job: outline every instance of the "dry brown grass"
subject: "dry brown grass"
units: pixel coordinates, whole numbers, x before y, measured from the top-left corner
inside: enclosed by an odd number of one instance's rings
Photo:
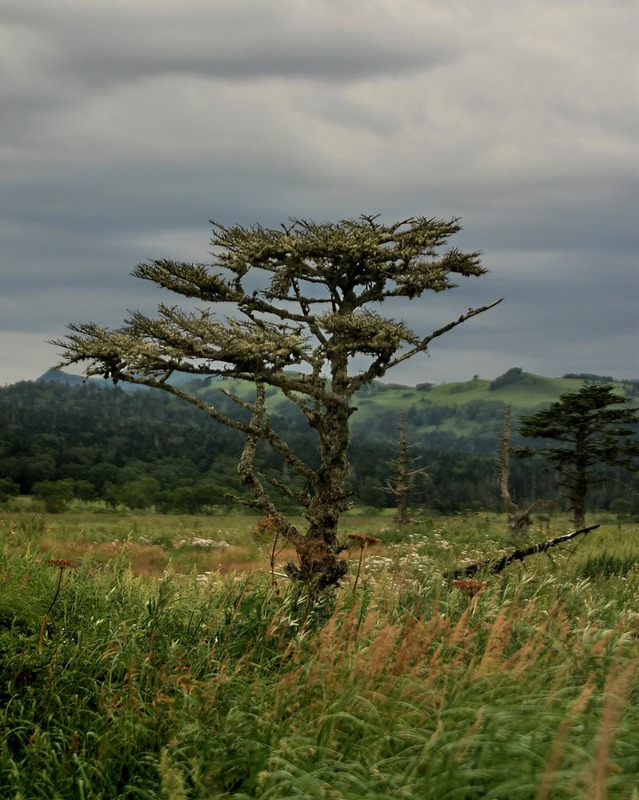
[[[113,525],[113,535],[105,534],[104,528],[109,529],[108,521],[86,517],[58,519],[42,515],[38,518],[37,530],[26,532],[9,528],[8,546],[20,549],[28,541],[32,551],[41,553],[44,558],[61,558],[82,562],[91,561],[97,564],[116,562],[126,565],[134,575],[160,578],[169,567],[176,574],[206,573],[241,574],[257,571],[283,573],[286,563],[297,560],[294,548],[287,546],[278,547],[273,555],[271,542],[255,543],[250,530],[251,520],[245,521],[246,533],[242,535],[232,531],[231,543],[225,542],[224,531],[221,539],[224,546],[194,546],[189,544],[189,537],[196,540],[200,534],[205,540],[212,534],[219,535],[217,528],[219,521],[209,521],[195,532],[182,530],[183,523],[175,523],[175,529],[166,531],[171,518],[157,518],[151,515],[143,520],[143,533],[138,533]],[[234,538],[244,539],[241,543],[233,542]],[[345,552],[340,558],[349,558]],[[157,537],[160,542],[150,541]]]
[[[33,548],[48,558],[62,558],[80,562],[91,561],[98,564],[105,564],[113,562],[124,562],[135,576],[159,577],[170,567],[175,574],[218,572],[222,574],[235,573],[244,573],[260,570],[266,571],[270,570],[269,555],[264,547],[257,549],[252,545],[230,545],[225,548],[190,548],[188,553],[154,544],[147,544],[130,540],[122,540],[107,542],[67,541],[45,536],[40,538]],[[281,571],[286,562],[295,557],[295,551],[290,548],[279,551],[275,569]]]
[[[628,703],[629,697],[638,675],[639,669],[636,663],[622,663],[615,664],[609,673],[604,690],[604,699],[601,714],[601,724],[595,753],[593,758],[591,771],[584,776],[584,784],[587,795],[594,800],[607,800],[608,795],[606,783],[610,773],[618,770],[618,766],[611,762],[610,753],[613,744],[618,722]],[[639,789],[639,768],[635,789]]]

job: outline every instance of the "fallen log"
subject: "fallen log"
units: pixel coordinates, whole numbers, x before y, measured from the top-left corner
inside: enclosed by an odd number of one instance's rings
[[[547,541],[532,545],[528,547],[516,549],[511,553],[496,560],[491,559],[479,562],[474,562],[444,574],[446,578],[455,579],[472,576],[479,572],[498,573],[514,561],[521,561],[528,556],[544,552],[555,546],[568,541],[582,534],[586,534],[591,531],[600,527],[600,523],[565,534]]]

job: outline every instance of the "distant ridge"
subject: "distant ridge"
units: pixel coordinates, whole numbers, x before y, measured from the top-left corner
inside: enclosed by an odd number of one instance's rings
[[[64,372],[63,370],[52,368],[36,379],[35,383],[55,383],[73,387],[76,386],[88,385],[104,389],[110,389],[115,386],[111,380],[95,376],[87,378],[76,374]],[[126,391],[146,390],[147,387],[121,383],[117,385]]]
[[[116,386],[98,376],[83,383],[83,376],[50,369],[39,380],[23,381],[0,388],[0,475],[19,483],[24,494],[36,483],[48,480],[88,481],[100,498],[117,498],[109,487],[135,486],[138,480],[152,478],[165,508],[190,513],[196,499],[222,506],[227,495],[239,493],[237,465],[246,444],[240,432],[223,426],[178,398],[125,383]],[[389,504],[379,488],[387,483],[390,458],[396,457],[400,424],[405,425],[406,441],[428,469],[428,479],[415,482],[415,503],[448,513],[475,507],[501,509],[496,461],[503,436],[506,403],[511,402],[513,447],[523,443],[517,427],[521,416],[557,399],[561,393],[577,391],[584,383],[581,377],[546,378],[514,367],[492,381],[481,377],[443,384],[422,383],[414,387],[376,381],[362,389],[353,400],[358,409],[352,416],[349,489],[361,504],[381,507]],[[302,458],[314,458],[317,442],[306,415],[282,393],[271,387],[265,397],[273,426]],[[247,419],[241,401],[255,398],[255,388],[250,382],[198,379],[189,386],[202,407],[210,404],[230,417]],[[537,497],[552,497],[556,484],[536,459],[512,464],[518,502],[530,504]],[[278,476],[282,469],[277,457],[265,449],[257,466],[267,474]],[[627,382],[615,382],[615,390],[628,396],[633,407],[639,406],[639,386]],[[595,496],[601,509],[621,495],[619,487],[612,485]],[[305,490],[302,482],[291,485],[295,491]],[[637,492],[639,478],[628,489]]]
[[[34,380],[37,383],[56,383],[70,386],[89,385],[101,388],[112,388],[116,385],[110,379],[106,379],[98,376],[94,376],[86,378],[81,375],[66,372],[60,369],[52,368]],[[199,378],[188,375],[180,374],[175,374],[169,382],[176,385],[181,385],[195,381],[207,386],[213,378]],[[142,385],[136,385],[122,381],[116,386],[126,391],[147,391],[149,387]]]
[[[619,380],[588,374],[568,374],[560,378],[551,378],[529,373],[516,366],[508,370],[502,375],[491,381],[477,376],[471,380],[438,384],[421,383],[414,387],[378,381],[363,387],[357,395],[357,403],[360,409],[355,421],[362,422],[381,408],[400,410],[422,403],[459,406],[479,401],[511,402],[514,407],[530,409],[541,404],[555,401],[562,393],[576,391],[585,383],[598,382],[612,382],[624,395],[636,398],[639,394],[639,381],[633,379]],[[201,378],[180,374],[171,379],[171,383],[182,384],[191,383],[193,391],[202,398],[211,401],[220,389],[227,389],[240,396],[249,396],[252,390],[252,384],[246,381],[205,377]],[[107,389],[115,387],[110,380],[99,377],[87,378],[58,369],[51,369],[36,379],[36,383],[55,383],[70,386],[89,385]],[[121,382],[116,385],[125,391],[148,391],[148,387]],[[271,408],[289,402],[278,392],[269,399]]]
[[[87,379],[80,375],[68,373],[56,368],[52,368],[37,378],[35,382],[44,383],[61,383],[67,385],[79,385],[86,383]],[[90,379],[94,382],[99,382],[99,379]]]

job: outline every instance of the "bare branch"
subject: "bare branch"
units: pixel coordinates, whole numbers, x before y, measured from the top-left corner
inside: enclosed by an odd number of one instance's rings
[[[501,298],[491,303],[477,308],[471,308],[457,319],[438,329],[422,339],[419,344],[395,358],[386,361],[382,357],[378,357],[366,371],[353,379],[357,388],[375,379],[383,376],[387,371],[421,352],[425,352],[432,341],[462,324],[473,317],[485,312],[500,304],[505,298]]]

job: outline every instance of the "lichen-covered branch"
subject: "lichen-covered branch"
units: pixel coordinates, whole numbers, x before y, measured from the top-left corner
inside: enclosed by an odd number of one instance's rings
[[[460,278],[481,276],[486,272],[477,253],[447,247],[449,238],[461,230],[457,218],[448,221],[418,216],[385,225],[373,214],[330,224],[295,218],[278,228],[213,225],[212,264],[196,264],[160,259],[136,266],[133,275],[202,305],[195,311],[162,302],[154,317],[134,311],[121,327],[111,331],[92,323],[73,323],[66,338],[53,342],[63,351],[60,366],[83,363],[86,374],[162,389],[198,407],[215,420],[242,432],[247,440],[238,466],[241,480],[251,497],[245,501],[272,517],[279,511],[255,468],[257,442],[267,441],[296,473],[305,487],[289,486],[277,475],[268,483],[305,508],[307,531],[280,525],[277,532],[295,542],[300,564],[289,572],[318,587],[337,582],[346,567],[336,559],[340,549],[337,537],[339,517],[350,504],[345,489],[350,416],[356,411],[351,398],[359,388],[427,348],[432,341],[501,301],[470,310],[430,334],[411,330],[403,322],[381,314],[381,305],[386,298],[415,298],[453,288]],[[276,388],[297,405],[317,435],[318,469],[312,469],[271,424],[265,398],[266,386]],[[179,374],[247,380],[257,386],[255,403],[232,397],[251,414],[250,422],[235,419],[173,380]]]

